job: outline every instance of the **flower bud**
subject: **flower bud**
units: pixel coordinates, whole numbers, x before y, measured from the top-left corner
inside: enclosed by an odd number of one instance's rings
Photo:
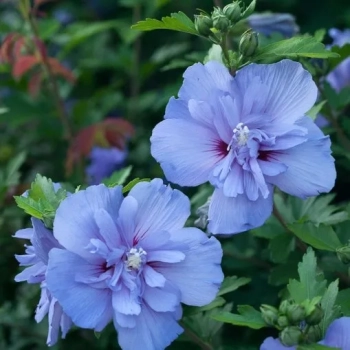
[[[223,14],[230,20],[232,24],[235,24],[241,17],[241,8],[239,3],[237,2],[233,2],[233,3],[226,5],[223,9]]]
[[[295,305],[291,305],[287,308],[287,312],[286,314],[291,324],[298,324],[305,319],[306,315],[306,312],[305,307],[302,306],[297,304],[293,304]]]
[[[205,15],[196,15],[195,18],[195,27],[199,34],[206,37],[212,34],[211,28],[213,27],[213,22],[211,18]]]
[[[262,317],[266,323],[267,324],[273,326],[276,324],[278,316],[278,310],[274,307],[269,305],[263,304],[262,306],[261,304],[260,310],[262,314]]]
[[[287,313],[287,309],[291,304],[292,306],[292,301],[290,300],[283,300],[281,304],[280,305],[279,309],[279,313],[284,315]]]
[[[299,327],[293,326],[288,327],[284,328],[280,334],[280,341],[281,341],[283,345],[288,346],[286,347],[297,345],[302,335],[302,332]]]
[[[230,22],[228,18],[224,15],[221,9],[217,8],[213,11],[212,17],[213,23],[214,28],[223,33],[227,32],[229,25],[230,27]]]
[[[350,262],[350,247],[348,244],[347,246],[341,247],[336,249],[337,256],[340,261],[345,264],[349,264]]]
[[[278,317],[277,321],[277,325],[282,328],[284,328],[288,326],[289,326],[289,322],[287,317],[283,315],[282,315]]]
[[[305,318],[305,320],[308,325],[318,325],[321,321],[323,319],[324,313],[323,309],[318,305],[316,305],[312,312]]]
[[[249,30],[244,33],[243,34],[240,41],[239,46],[239,50],[241,54],[245,57],[249,57],[253,56],[257,49],[259,44],[258,35],[257,33]]]

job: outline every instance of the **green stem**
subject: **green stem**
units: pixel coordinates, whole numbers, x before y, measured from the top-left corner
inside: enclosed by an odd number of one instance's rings
[[[286,231],[294,236],[294,234],[289,228],[280,212],[278,210],[276,206],[274,205],[273,209],[273,213],[276,218],[280,223]],[[297,245],[301,251],[302,251],[305,253],[307,249],[307,245],[303,242],[297,237],[295,237]]]
[[[73,138],[73,132],[70,125],[69,119],[66,113],[63,100],[61,98],[57,82],[50,65],[46,55],[44,54],[34,45],[36,49],[36,53],[40,59],[42,63],[42,68],[47,77],[48,80],[51,87],[51,93],[57,109],[59,119],[60,119],[64,129],[64,136],[67,140],[71,141]],[[25,14],[22,12],[24,18],[28,23],[35,38],[40,39],[39,31],[33,14],[29,13]]]
[[[180,321],[180,325],[184,328],[185,332],[186,335],[203,350],[214,350],[213,346],[212,345],[207,343],[204,341],[191,330],[188,328],[186,326],[184,322]]]

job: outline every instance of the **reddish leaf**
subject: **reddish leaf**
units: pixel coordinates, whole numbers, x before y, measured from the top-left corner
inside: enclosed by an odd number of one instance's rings
[[[47,56],[47,52],[44,42],[42,41],[38,38],[34,38],[34,43],[39,51],[41,55],[41,57],[45,59]]]
[[[33,56],[23,56],[19,58],[18,58],[13,67],[13,75],[15,78],[19,78],[22,76],[35,66],[39,61],[37,57]]]
[[[76,80],[76,79],[72,72],[61,64],[57,59],[51,57],[47,59],[49,63],[52,71],[55,75],[59,75],[66,79],[66,80],[72,82],[73,84]]]
[[[35,0],[34,3],[34,5],[36,8],[48,2],[52,2],[56,0]]]
[[[132,136],[134,132],[133,126],[126,120],[120,118],[116,119],[108,118],[107,119],[99,123],[87,127],[81,130],[77,135],[74,141],[70,146],[68,151],[66,163],[66,168],[67,174],[71,173],[75,164],[76,163],[83,158],[87,157],[90,153],[94,145],[98,145],[106,147],[110,146],[117,147],[121,149],[125,148],[126,140]]]
[[[36,97],[38,95],[41,85],[42,80],[42,76],[41,72],[36,72],[36,73],[32,75],[29,81],[28,86],[28,90],[32,97]]]
[[[13,46],[19,35],[17,34],[19,33],[12,33],[8,35],[7,35],[4,40],[1,46],[0,51],[0,57],[2,61],[8,63],[12,61],[13,56],[12,52],[13,50]]]
[[[24,52],[23,53],[26,43],[26,39],[23,37],[18,37],[17,40],[14,41],[12,53],[13,59],[15,61],[21,56],[22,56]]]

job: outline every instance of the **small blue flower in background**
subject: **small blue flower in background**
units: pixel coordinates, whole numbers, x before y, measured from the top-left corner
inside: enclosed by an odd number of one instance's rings
[[[53,14],[53,17],[63,25],[65,26],[70,24],[74,22],[75,19],[72,13],[68,10],[63,8],[58,8],[60,9],[55,10]]]
[[[72,325],[72,321],[63,311],[56,298],[53,297],[46,286],[46,272],[47,268],[49,251],[53,248],[62,248],[53,236],[52,232],[46,228],[40,220],[32,218],[32,224],[33,228],[24,229],[17,231],[14,237],[17,238],[30,240],[32,245],[26,245],[25,255],[15,255],[21,266],[28,266],[14,278],[16,282],[41,283],[41,295],[39,303],[36,310],[35,317],[36,322],[41,322],[48,313],[48,321],[49,325],[47,341],[47,345],[52,346],[57,342],[60,329],[62,333],[62,338],[64,338]]]
[[[77,326],[101,331],[112,319],[117,330],[120,347],[125,350],[163,350],[183,331],[177,322],[181,317],[182,311],[180,303],[197,306],[205,305],[211,302],[215,297],[223,278],[221,267],[222,250],[219,242],[213,237],[209,238],[197,228],[184,228],[185,223],[190,214],[190,201],[184,194],[163,184],[162,180],[156,179],[150,182],[143,182],[136,184],[127,197],[123,198],[121,186],[109,188],[103,185],[89,187],[66,198],[59,206],[54,222],[54,236],[65,249],[52,249],[50,253],[47,280],[48,289],[59,301],[65,311]]]
[[[151,140],[151,153],[160,164],[168,180],[183,186],[197,186],[208,181],[215,187],[210,203],[208,215],[208,228],[211,233],[231,234],[248,230],[262,225],[271,213],[273,202],[273,187],[276,186],[286,193],[304,198],[330,191],[334,185],[336,175],[333,158],[330,149],[330,141],[305,113],[314,105],[317,95],[317,88],[310,74],[298,63],[288,60],[284,60],[278,63],[269,65],[252,64],[238,71],[236,77],[232,77],[225,66],[213,60],[204,65],[198,63],[187,69],[184,75],[184,82],[180,90],[178,99],[171,98],[166,108],[165,119],[154,128]]]
[[[250,27],[255,31],[265,35],[269,36],[274,33],[279,33],[288,38],[296,35],[299,31],[299,27],[296,23],[295,18],[293,15],[286,13],[262,13],[258,14],[254,14],[248,17],[247,21]]]
[[[331,86],[335,91],[339,93],[343,88],[350,86],[350,57],[348,57],[339,64],[326,76],[326,80]],[[342,46],[350,43],[350,30],[348,29],[343,31],[333,28],[329,30],[329,36],[333,39],[332,46]],[[315,120],[315,123],[320,127],[325,127],[329,125],[329,122],[323,115],[319,114]]]
[[[101,183],[103,179],[110,176],[115,171],[121,168],[125,159],[127,155],[127,150],[121,150],[115,147],[107,148],[99,147],[95,146],[91,151],[90,156],[90,163],[86,169],[86,173],[88,177],[89,184],[97,184]]]
[[[320,341],[319,344],[325,345],[330,347],[334,347],[345,350],[350,349],[350,317],[343,317],[333,321],[327,330],[324,340]],[[285,350],[289,349],[292,350],[296,350],[297,346],[287,347],[282,345],[279,339],[275,339],[269,336],[263,343],[260,348],[260,350]]]

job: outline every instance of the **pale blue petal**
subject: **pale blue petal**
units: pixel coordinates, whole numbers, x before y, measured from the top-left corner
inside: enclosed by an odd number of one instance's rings
[[[235,198],[226,197],[220,189],[215,190],[211,199],[208,216],[209,223],[208,228],[211,233],[218,234],[233,234],[249,230],[261,226],[271,214],[273,204],[272,187],[269,186],[270,195],[265,199],[261,196],[255,201],[251,201],[244,195],[239,195]]]
[[[54,222],[54,235],[61,245],[67,249],[91,261],[102,262],[101,258],[97,255],[91,254],[86,248],[92,238],[104,240],[100,232],[99,228],[95,221],[94,214],[101,209],[105,209],[116,222],[117,215],[121,202],[123,198],[121,185],[110,189],[103,185],[89,187],[85,190],[80,191],[66,198],[60,205],[57,210]]]
[[[61,247],[57,240],[54,238],[53,233],[44,226],[43,222],[35,218],[32,218],[32,223],[34,230],[32,239],[32,243],[35,249],[36,254],[41,261],[47,265],[48,261],[48,255],[49,251],[53,248],[59,248]]]
[[[241,166],[236,162],[234,162],[231,167],[231,169],[224,183],[223,189],[223,193],[228,197],[235,197],[239,194],[243,194],[244,192],[243,174],[243,170]]]
[[[123,239],[125,244],[129,247],[135,246],[135,241],[136,231],[135,233],[136,222],[135,220],[137,216],[139,210],[139,205],[136,199],[129,195],[123,201],[120,207],[119,211],[118,228]]]
[[[341,318],[334,320],[328,328],[325,337],[323,344],[332,347],[337,347],[341,349],[350,349],[350,317],[341,317]]]
[[[181,298],[179,291],[174,287],[170,287],[169,282],[162,288],[153,288],[146,286],[144,290],[143,297],[144,302],[146,302],[149,307],[158,312],[171,312],[175,311],[178,305],[180,304]]]
[[[174,312],[165,312],[159,313],[154,311],[144,303],[141,313],[136,319],[136,326],[132,328],[121,327],[117,324],[115,324],[118,334],[118,340],[119,344],[123,350],[133,350],[137,349],[148,350],[163,350],[183,332],[183,329],[178,325]]]
[[[91,264],[84,260],[79,256],[64,250],[53,248],[49,254],[49,262],[47,274],[47,287],[54,297],[58,299],[64,311],[78,327],[93,329],[100,331],[107,325],[112,318],[113,311],[111,290],[106,287],[105,289],[96,289],[87,284],[76,282],[76,278],[80,276],[90,277],[98,277],[102,272],[100,267]]]
[[[59,335],[61,318],[63,314],[63,312],[62,308],[57,301],[57,299],[53,299],[50,304],[48,315],[48,331],[47,344],[48,346],[52,346],[57,342]]]
[[[141,311],[141,306],[137,299],[129,289],[124,286],[122,286],[120,290],[112,293],[112,303],[114,311],[122,314],[129,315],[139,315]]]
[[[147,253],[147,262],[159,262],[176,263],[181,261],[185,259],[185,255],[183,252],[174,250],[156,250]]]
[[[94,211],[94,217],[95,221],[99,229],[99,232],[103,238],[104,241],[109,249],[120,247],[122,241],[120,236],[117,230],[116,224],[110,214],[105,209],[101,208],[101,209]],[[116,214],[113,215],[116,216]]]
[[[189,120],[192,118],[190,112],[189,114],[188,105],[188,101],[183,100],[179,99],[175,99],[174,97],[171,97],[166,107],[164,119],[180,119]]]
[[[169,186],[164,185],[162,179],[155,179],[150,182],[140,182],[133,187],[128,196],[135,198],[137,200],[139,208],[135,220],[135,242],[140,242],[140,246],[144,249],[152,249],[151,239],[149,235],[153,237],[156,242],[159,234],[164,231],[169,231],[183,227],[190,214],[190,200],[181,192],[173,189]],[[144,239],[147,243],[144,248],[142,243]]]
[[[200,63],[197,63],[188,68],[183,75],[184,81],[182,86],[179,91],[178,95],[181,99],[186,100],[195,99],[201,101],[207,101],[213,91],[217,90],[221,90],[225,92],[229,92],[231,88],[231,84],[233,79],[228,70],[223,64],[215,61],[210,61],[204,65]]]
[[[261,344],[260,350],[295,350],[296,348],[295,346],[289,347],[284,346],[279,340],[280,339],[275,339],[271,337],[270,337],[266,339],[265,340],[262,345]]]
[[[223,156],[221,150],[222,141],[214,128],[207,127],[197,122],[174,119],[166,119],[157,125],[153,130],[151,141],[151,151],[152,155],[160,164],[168,180],[183,186],[197,186],[207,181],[210,173]]]
[[[214,120],[215,116],[211,107],[207,102],[203,101],[199,101],[192,99],[191,98],[188,102],[188,107],[191,117],[197,121],[198,122],[209,127],[211,127],[213,123],[213,118]]]
[[[184,228],[172,233],[172,240],[175,242],[182,242],[187,244],[189,248],[185,251],[186,259],[176,264],[170,264],[158,263],[154,268],[179,289],[181,293],[181,302],[189,305],[202,306],[211,302],[215,297],[217,293],[224,276],[220,265],[222,257],[222,250],[219,241],[214,237],[209,238],[200,230],[196,228]]]
[[[318,89],[312,79],[311,74],[302,67],[300,63],[289,60],[283,60],[272,65],[258,64],[251,64],[238,71],[234,82],[235,92],[243,94],[248,90],[251,85],[253,80],[259,77],[267,92],[266,96],[259,94],[252,96],[253,100],[253,105],[258,104],[261,113],[272,116],[278,122],[288,121],[292,123],[304,115],[315,104]],[[255,113],[259,111],[255,109]],[[244,110],[244,105],[241,109]]]
[[[324,192],[329,192],[333,187],[335,182],[336,174],[334,163],[334,159],[331,155],[330,148],[330,142],[329,137],[325,137],[319,140],[312,140],[290,149],[276,152],[271,152],[274,159],[281,163],[285,164],[288,168],[285,172],[273,177],[266,177],[268,182],[278,187],[283,191],[289,194],[302,198],[306,198],[312,196],[316,196]]]
[[[269,159],[269,161],[266,161],[258,159],[257,161],[261,170],[264,175],[271,176],[275,176],[282,173],[286,171],[288,167],[284,164],[277,162],[273,162],[273,159]]]
[[[150,287],[164,287],[166,280],[164,276],[158,272],[154,270],[151,266],[147,265],[145,265],[143,269],[143,275],[145,279],[146,284]]]
[[[115,328],[119,327],[134,328],[136,324],[136,320],[137,316],[135,315],[127,315],[114,311],[113,318],[113,322],[115,326]]]
[[[32,237],[33,233],[33,229],[31,228],[27,228],[25,229],[21,229],[17,231],[13,237],[16,238],[22,239],[26,239],[30,240]]]

